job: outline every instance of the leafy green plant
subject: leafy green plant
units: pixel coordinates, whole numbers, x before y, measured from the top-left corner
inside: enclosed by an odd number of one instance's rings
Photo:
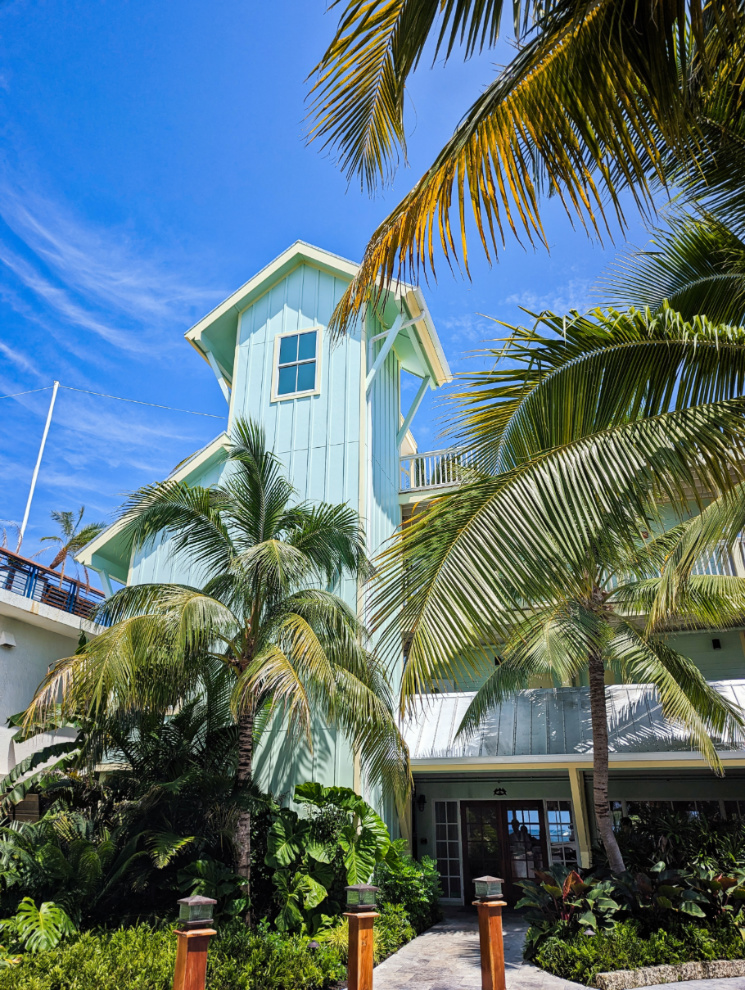
[[[403,906],[398,904],[384,904],[379,906],[379,917],[374,920],[373,928],[374,944],[374,960],[376,964],[393,954],[405,944],[413,939],[417,934]],[[317,942],[334,950],[345,965],[348,960],[349,930],[348,919],[323,916],[322,926],[315,936]]]
[[[623,896],[630,911],[638,915],[649,911],[659,918],[670,912],[677,912],[694,917],[701,918],[705,917],[704,905],[708,903],[708,896],[692,884],[690,875],[678,870],[669,870],[664,862],[659,861],[646,873],[624,874],[616,878],[616,890]]]
[[[283,931],[316,930],[322,923],[323,914],[333,915],[339,911],[342,902],[344,885],[369,881],[378,863],[396,866],[400,859],[397,847],[391,842],[387,827],[378,814],[350,788],[325,787],[313,781],[295,787],[294,800],[307,809],[307,818],[290,809],[277,809],[267,836],[266,864],[274,870],[275,902],[278,908],[277,925]]]
[[[0,927],[11,930],[24,949],[29,952],[35,953],[56,948],[64,938],[76,932],[76,928],[71,919],[63,909],[52,902],[44,902],[38,908],[31,898],[25,897],[20,903],[14,917],[0,923]]]
[[[526,908],[525,917],[530,923],[526,944],[526,957],[531,958],[544,939],[558,932],[566,933],[589,927],[594,931],[611,931],[622,906],[613,898],[614,888],[613,882],[592,877],[583,880],[577,871],[560,866],[554,866],[545,871],[535,870],[536,879],[519,882],[524,892],[516,908]]]
[[[420,933],[440,919],[442,915],[439,899],[442,893],[439,873],[436,861],[425,855],[420,862],[403,853],[404,840],[396,840],[394,845],[399,852],[398,862],[394,865],[384,860],[375,867],[374,882],[380,889],[379,898],[381,903],[401,905],[405,910],[416,932]]]
[[[0,945],[0,970],[16,965],[20,962],[22,957],[19,955],[12,955],[5,946]]]
[[[611,931],[589,935],[582,928],[572,933],[563,930],[544,939],[537,948],[534,957],[536,964],[557,976],[587,985],[593,985],[598,973],[647,966],[717,959],[745,958],[745,943],[736,927],[730,923],[709,925],[693,919],[685,920],[680,915],[663,929],[650,930],[639,920],[620,921]]]
[[[176,943],[171,927],[157,928],[140,924],[110,932],[86,932],[67,939],[54,950],[25,955],[13,969],[0,969],[0,990],[59,990],[72,987],[78,990],[172,990]],[[334,986],[346,973],[337,952],[325,946],[314,951],[307,937],[271,931],[267,925],[260,925],[256,931],[250,931],[239,921],[220,926],[210,945],[206,990],[320,990]]]

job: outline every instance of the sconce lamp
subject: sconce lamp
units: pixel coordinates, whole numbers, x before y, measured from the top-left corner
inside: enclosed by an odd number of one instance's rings
[[[426,802],[426,797],[424,794],[420,794],[417,798],[417,805],[419,812],[423,812],[425,808]]]

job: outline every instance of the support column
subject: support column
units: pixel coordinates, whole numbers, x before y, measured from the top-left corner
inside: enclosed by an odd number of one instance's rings
[[[592,854],[591,837],[584,784],[584,775],[582,770],[578,768],[569,768],[569,774],[573,811],[575,833],[578,848],[579,864],[582,868],[590,868],[592,861]]]
[[[173,990],[204,990],[205,985],[209,940],[217,932],[213,929],[201,929],[194,931],[176,931],[178,941],[173,986]]]
[[[504,901],[475,901],[478,910],[480,947],[482,990],[506,990],[502,921],[502,907],[507,905]]]
[[[373,948],[373,927],[374,919],[380,915],[376,912],[368,912],[362,913],[346,912],[344,916],[348,918],[349,924],[348,985],[348,990],[373,990],[373,967],[374,963]]]

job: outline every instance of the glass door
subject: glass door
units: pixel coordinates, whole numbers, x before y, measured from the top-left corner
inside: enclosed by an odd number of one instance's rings
[[[461,827],[463,854],[464,901],[467,906],[474,900],[473,879],[486,875],[502,876],[502,826],[499,803],[495,801],[461,802]]]
[[[543,869],[547,862],[545,816],[542,802],[474,801],[461,803],[461,828],[463,855],[464,902],[468,904],[474,899],[473,879],[480,876],[491,875],[503,878],[505,899],[512,905],[522,896],[522,889],[517,885],[521,880],[533,878],[536,869]]]
[[[545,847],[545,833],[544,812],[541,804],[512,803],[504,802],[507,831],[507,858],[505,879],[509,881],[512,887],[511,896],[519,899],[522,891],[516,885],[521,880],[533,878],[536,869],[542,870],[546,864]]]

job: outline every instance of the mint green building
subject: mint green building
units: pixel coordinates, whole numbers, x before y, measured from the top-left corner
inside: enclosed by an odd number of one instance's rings
[[[345,338],[332,342],[327,328],[333,309],[358,267],[353,263],[298,241],[194,326],[185,336],[214,374],[228,406],[228,428],[240,416],[259,419],[301,498],[349,503],[363,519],[371,557],[419,502],[455,483],[454,451],[418,451],[409,427],[427,389],[437,389],[452,378],[422,291],[400,285],[379,312],[360,321]],[[408,821],[399,822],[384,808],[391,827],[410,838],[415,852],[438,858],[446,901],[470,902],[473,876],[489,873],[505,877],[508,897],[515,892],[514,883],[550,861],[589,865],[594,831],[588,811],[591,790],[592,740],[586,687],[536,684],[493,711],[477,736],[464,743],[454,737],[475,685],[441,685],[442,691],[422,700],[415,716],[404,726],[417,787]],[[654,697],[640,685],[609,685],[611,742],[611,799],[619,816],[639,802],[658,802],[702,814],[745,814],[745,750],[721,750],[726,776],[717,779],[674,727],[664,722]],[[262,747],[256,766],[260,785],[288,798],[295,783],[311,779],[354,787],[376,803],[377,793],[360,775],[348,746],[333,730],[320,726],[314,750],[287,744],[279,728]],[[161,541],[131,556],[125,550],[118,526],[113,525],[81,552],[80,561],[98,571],[109,593],[113,582],[198,581]],[[696,660],[707,677],[745,708],[745,631],[731,630],[682,634],[675,646]],[[225,432],[181,464],[172,477],[204,486],[218,481],[224,468]],[[745,576],[745,558],[740,547],[735,554],[701,563],[702,567]],[[348,580],[340,592],[365,618],[366,590]],[[416,376],[421,383],[411,405],[402,405],[401,372]]]

